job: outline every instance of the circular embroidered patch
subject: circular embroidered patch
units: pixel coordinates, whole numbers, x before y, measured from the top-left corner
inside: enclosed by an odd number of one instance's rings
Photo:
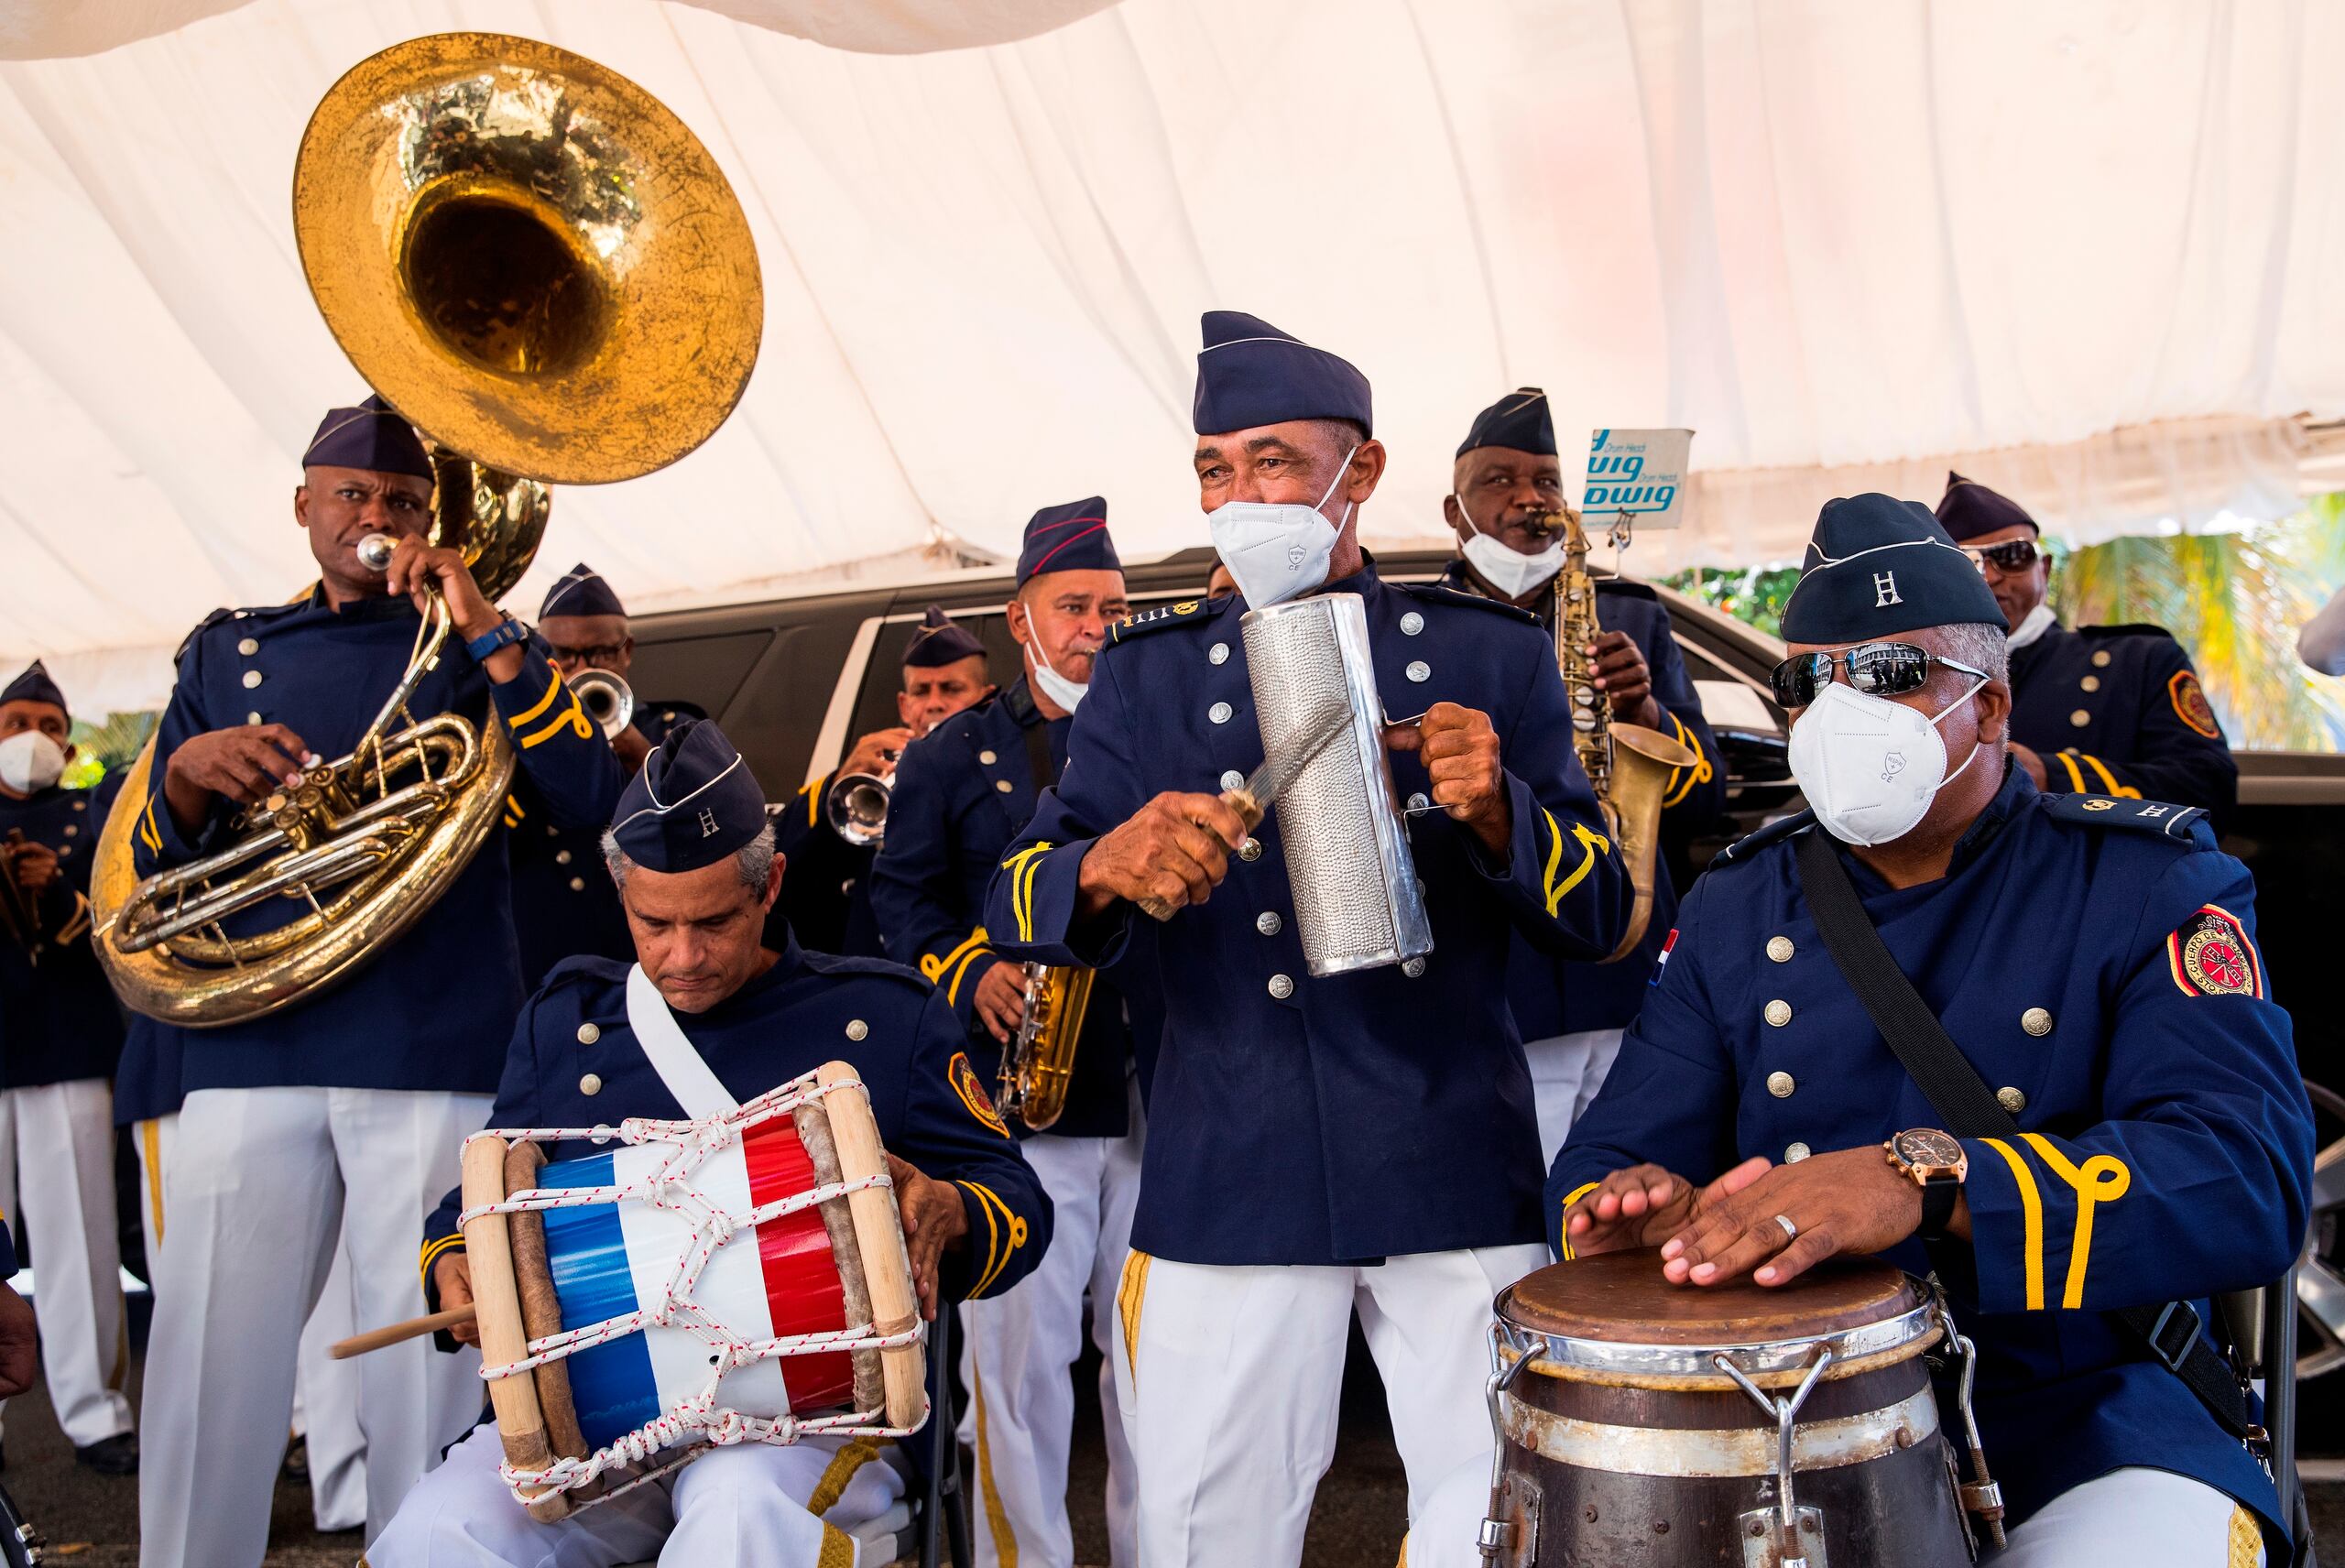
[[[1002,1137],[1009,1137],[1009,1130],[974,1070],[965,1052],[955,1052],[949,1062],[948,1074],[955,1093],[975,1118]]]
[[[2168,683],[2170,698],[2176,713],[2189,728],[2209,739],[2220,739],[2221,733],[2216,716],[2208,699],[2192,671],[2186,670],[2175,672]]]

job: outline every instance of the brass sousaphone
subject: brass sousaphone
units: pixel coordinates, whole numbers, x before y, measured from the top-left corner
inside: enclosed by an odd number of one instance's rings
[[[763,320],[761,277],[747,221],[724,175],[688,128],[647,92],[598,63],[529,38],[456,32],[410,40],[369,58],[340,80],[312,113],[294,173],[294,227],[309,285],[333,332],[362,376],[414,423],[435,451],[434,542],[460,544],[483,592],[495,600],[525,572],[546,519],[545,484],[601,484],[635,477],[671,463],[704,441],[733,410],[755,365]],[[152,744],[136,763],[101,839],[93,892],[104,934],[98,949],[125,1003],[164,1022],[202,1029],[256,1018],[328,988],[400,936],[455,879],[494,826],[515,767],[511,745],[494,715],[479,726],[453,713],[415,722],[405,704],[452,629],[436,596],[407,673],[357,746],[242,816],[234,844],[139,883],[131,858],[153,764]],[[272,930],[232,935],[224,921],[281,898],[307,907]]]

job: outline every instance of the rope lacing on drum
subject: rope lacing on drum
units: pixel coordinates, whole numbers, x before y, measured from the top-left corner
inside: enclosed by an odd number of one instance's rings
[[[679,1214],[693,1226],[691,1242],[651,1299],[634,1312],[527,1342],[526,1356],[479,1370],[487,1381],[518,1376],[590,1347],[656,1326],[688,1333],[710,1347],[706,1383],[681,1404],[585,1458],[561,1458],[540,1470],[503,1464],[499,1472],[518,1500],[584,1486],[616,1468],[643,1465],[682,1443],[696,1445],[578,1505],[618,1496],[714,1448],[748,1443],[790,1444],[809,1434],[903,1436],[917,1429],[886,1425],[884,1409],[800,1419],[786,1410],[772,1419],[751,1416],[717,1404],[724,1378],[758,1361],[799,1356],[885,1350],[918,1343],[924,1333],[917,1319],[904,1331],[883,1334],[870,1321],[834,1329],[740,1342],[693,1299],[693,1290],[715,1251],[745,1229],[867,1189],[893,1187],[888,1174],[820,1185],[733,1214],[692,1183],[692,1177],[709,1160],[745,1138],[750,1129],[839,1090],[864,1088],[856,1078],[823,1085],[809,1073],[705,1122],[636,1117],[587,1128],[491,1129],[475,1137],[544,1142],[571,1140],[671,1146],[657,1166],[638,1181],[604,1186],[518,1189],[501,1202],[468,1207],[459,1216],[460,1227],[484,1215],[633,1202]]]

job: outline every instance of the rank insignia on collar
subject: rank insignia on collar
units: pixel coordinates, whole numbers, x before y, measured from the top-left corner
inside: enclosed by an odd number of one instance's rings
[[[2208,698],[2193,672],[2187,669],[2175,672],[2168,681],[2169,695],[2176,713],[2189,728],[2209,739],[2220,739],[2221,734],[2219,724]]]
[[[2237,919],[2217,906],[2204,905],[2169,937],[2167,946],[2170,968],[2178,987],[2190,996],[2247,996],[2262,998],[2264,991],[2259,954]]]
[[[953,1087],[965,1107],[975,1118],[1002,1137],[1009,1137],[1009,1129],[993,1105],[992,1100],[978,1079],[965,1053],[955,1051],[948,1066],[948,1074]]]

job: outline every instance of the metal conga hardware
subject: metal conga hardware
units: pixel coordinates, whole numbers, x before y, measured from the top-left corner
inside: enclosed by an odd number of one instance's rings
[[[1732,1378],[1762,1410],[1772,1415],[1777,1423],[1776,1501],[1774,1508],[1746,1511],[1737,1518],[1743,1538],[1743,1561],[1747,1568],[1827,1568],[1822,1509],[1795,1505],[1794,1443],[1797,1413],[1833,1357],[1829,1347],[1818,1347],[1810,1371],[1789,1398],[1770,1395],[1750,1380],[1726,1352],[1713,1355],[1712,1363]]]
[[[1967,1515],[1976,1515],[1993,1549],[2000,1551],[2006,1545],[2002,1521],[2004,1510],[2000,1487],[1989,1472],[1974,1414],[1973,1397],[1977,1361],[1974,1344],[1957,1328],[1941,1290],[1933,1301],[1943,1330],[1944,1343],[1961,1357],[1958,1399],[1975,1481],[1962,1482],[1957,1475],[1958,1492]]]

